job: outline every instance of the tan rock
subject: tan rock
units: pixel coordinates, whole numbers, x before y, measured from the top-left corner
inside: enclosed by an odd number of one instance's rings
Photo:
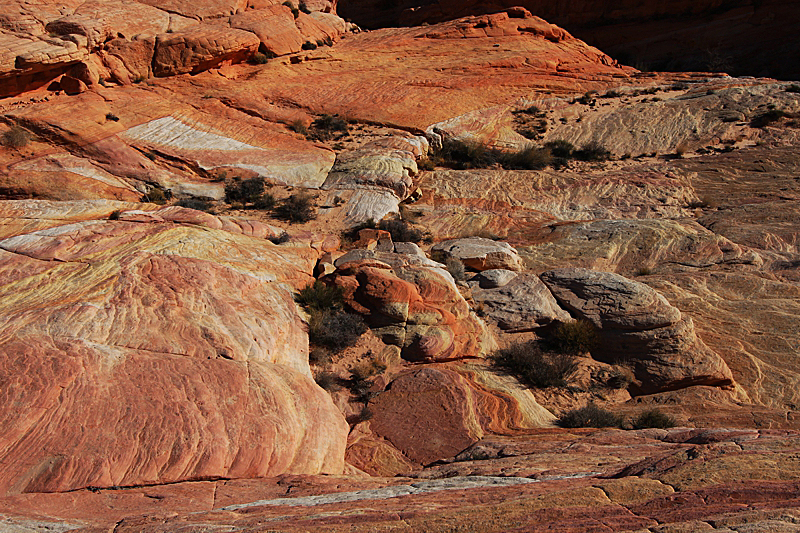
[[[504,269],[518,271],[522,269],[522,264],[516,250],[507,243],[479,237],[470,237],[445,241],[432,246],[431,253],[433,257],[445,261],[451,257],[460,260],[466,267],[481,271],[493,269]]]

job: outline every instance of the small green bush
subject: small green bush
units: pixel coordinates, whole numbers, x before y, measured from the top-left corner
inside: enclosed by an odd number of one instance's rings
[[[632,371],[625,367],[614,367],[606,380],[605,385],[612,389],[626,389],[634,380],[634,375]]]
[[[334,352],[338,352],[348,347],[355,345],[358,340],[368,329],[362,317],[358,315],[340,310],[324,310],[310,309],[309,327],[309,340],[312,344],[330,349]]]
[[[301,50],[314,50],[318,49],[316,44],[309,41],[305,41],[301,46]]]
[[[7,147],[17,149],[25,147],[30,142],[30,134],[23,128],[17,125],[13,125],[10,129],[3,133],[0,139],[0,144]]]
[[[297,119],[292,122],[290,126],[289,126],[291,130],[304,136],[308,134],[308,129],[304,121],[300,119]]]
[[[309,363],[316,365],[324,365],[329,364],[332,360],[332,354],[328,350],[323,347],[319,346],[315,346],[310,349],[309,354]]]
[[[343,291],[339,286],[333,285],[328,285],[319,280],[315,281],[302,289],[295,295],[295,301],[308,311],[313,310],[319,310],[342,309],[344,302],[344,296]]]
[[[557,421],[557,425],[563,428],[582,428],[589,427],[593,428],[614,427],[621,427],[624,422],[623,417],[601,408],[593,404],[590,404],[585,407],[572,410],[562,415]]]
[[[598,345],[599,339],[596,328],[591,322],[584,320],[577,320],[572,322],[560,323],[554,330],[548,340],[548,342],[555,351],[566,354],[575,355],[591,351]]]
[[[653,408],[640,413],[637,417],[632,420],[632,427],[635,429],[657,428],[666,429],[671,428],[676,426],[676,422],[674,418],[664,413],[657,408]]]
[[[377,225],[377,229],[387,231],[391,234],[392,242],[409,242],[418,243],[422,242],[425,237],[425,233],[419,229],[415,228],[410,224],[404,220],[397,218],[383,220]]]
[[[289,222],[298,223],[304,223],[316,218],[316,213],[314,204],[311,197],[306,194],[293,194],[280,202],[274,209],[273,213],[275,217]]]
[[[575,359],[569,354],[557,354],[544,352],[535,340],[523,343],[518,343],[496,352],[491,357],[492,365],[515,376],[523,382],[531,386],[541,388],[555,386],[561,387],[566,386],[568,378],[573,374],[577,367]]]

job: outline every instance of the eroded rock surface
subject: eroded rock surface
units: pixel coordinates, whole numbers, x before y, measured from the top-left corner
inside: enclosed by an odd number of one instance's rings
[[[3,271],[2,366],[6,410],[2,414],[2,446],[6,457],[0,477],[2,493],[51,492],[83,488],[167,483],[190,479],[255,477],[280,472],[341,473],[347,425],[326,394],[312,382],[307,360],[307,338],[291,289],[306,283],[318,252],[303,246],[281,249],[264,239],[225,229],[216,217],[182,208],[151,211],[146,219],[127,216],[108,221],[111,212],[132,213],[134,205],[117,202],[71,203],[23,201],[2,203],[0,266]]]
[[[608,361],[628,363],[632,366],[639,382],[634,388],[637,392],[646,394],[694,385],[712,385],[729,386],[733,384],[732,376],[725,362],[696,337],[692,318],[685,317],[660,294],[649,286],[611,273],[572,268],[547,271],[540,277],[561,305],[570,311],[578,318],[591,322],[599,331],[601,342],[595,351]]]

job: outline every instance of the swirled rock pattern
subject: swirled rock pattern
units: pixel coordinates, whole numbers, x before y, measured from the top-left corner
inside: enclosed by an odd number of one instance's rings
[[[347,425],[326,394],[312,382],[307,361],[307,337],[292,296],[292,288],[306,284],[318,252],[303,246],[280,249],[264,239],[238,232],[212,228],[220,219],[190,210],[138,211],[150,217],[107,220],[111,212],[136,214],[129,203],[66,203],[24,201],[3,203],[0,247],[3,290],[0,329],[4,409],[0,415],[0,446],[4,451],[0,487],[3,493],[48,492],[97,487],[166,483],[192,479],[255,477],[284,472],[341,473]],[[27,220],[13,222],[23,212]]]

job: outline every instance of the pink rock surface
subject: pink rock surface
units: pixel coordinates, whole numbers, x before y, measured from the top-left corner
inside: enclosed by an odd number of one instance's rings
[[[4,388],[4,406],[19,406],[0,413],[4,455],[0,486],[2,493],[65,491],[88,486],[124,486],[209,478],[247,478],[283,473],[341,473],[347,425],[327,394],[312,382],[307,360],[307,336],[292,295],[292,287],[306,284],[318,252],[302,246],[279,250],[267,240],[236,233],[212,228],[221,221],[210,215],[181,208],[165,208],[140,221],[90,219],[104,206],[26,202],[5,202],[6,216],[23,209],[30,217],[39,209],[46,229],[30,232],[22,226],[6,225],[0,242],[2,279],[2,380],[14,385]],[[106,211],[121,204],[108,203]]]

